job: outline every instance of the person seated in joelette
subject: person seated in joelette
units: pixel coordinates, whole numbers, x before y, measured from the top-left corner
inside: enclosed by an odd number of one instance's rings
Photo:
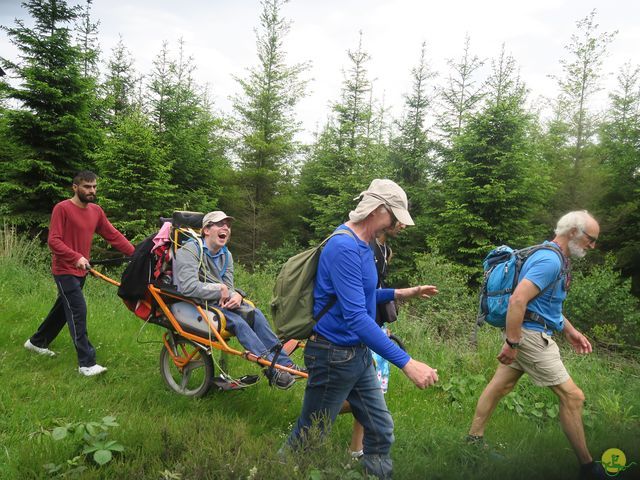
[[[211,211],[204,216],[202,226],[202,249],[199,241],[190,240],[177,250],[174,261],[174,281],[180,293],[186,296],[209,302],[222,310],[226,318],[226,328],[235,335],[244,348],[256,355],[271,361],[273,357],[271,349],[279,342],[262,311],[243,302],[243,297],[234,288],[234,268],[233,257],[226,246],[231,236],[232,222],[234,218],[221,211]],[[265,373],[276,387],[286,390],[295,383],[295,376],[283,370],[269,369]],[[281,352],[276,359],[276,364],[300,370],[287,355]]]

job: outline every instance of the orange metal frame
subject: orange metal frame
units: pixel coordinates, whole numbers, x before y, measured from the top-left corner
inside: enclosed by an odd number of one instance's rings
[[[226,328],[226,319],[223,312],[216,308],[210,308],[218,317],[221,327],[219,332],[202,307],[196,303],[183,297],[164,292],[152,285],[148,285],[148,290],[177,334],[186,339],[193,341],[205,350],[209,348],[216,349],[229,354],[240,356],[249,361],[265,366],[271,366],[271,362],[248,351],[241,351],[230,347],[226,341],[233,336]],[[186,301],[194,305],[203,319],[207,322],[213,336],[209,338],[199,336],[185,331],[172,313],[163,297],[173,298],[182,301]],[[196,352],[188,357],[174,355],[169,345],[165,334],[163,340],[177,368],[181,370],[193,357]],[[304,348],[304,343],[294,340],[285,343],[284,352],[290,353],[299,347]],[[115,286],[120,286],[120,283],[93,269],[89,270],[91,274]],[[300,377],[307,378],[308,374],[274,363],[274,368],[285,371]]]
[[[166,348],[166,349],[179,371],[182,372],[182,369],[197,355],[202,355],[198,349],[194,350],[189,356],[184,345],[181,345],[182,352],[182,356],[174,354],[171,346],[168,340],[169,335],[166,331],[163,335],[163,342]]]

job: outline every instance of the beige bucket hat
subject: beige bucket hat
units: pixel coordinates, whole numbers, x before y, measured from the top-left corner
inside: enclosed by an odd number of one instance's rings
[[[379,206],[384,204],[389,207],[399,222],[408,226],[415,225],[408,211],[408,202],[407,195],[401,187],[391,180],[387,179],[374,179],[366,190],[353,200],[360,200],[355,210],[349,212],[349,219],[353,222],[357,223],[363,220],[374,210]]]

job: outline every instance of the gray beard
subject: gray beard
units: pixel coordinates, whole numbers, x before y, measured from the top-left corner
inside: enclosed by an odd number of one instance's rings
[[[573,239],[569,241],[568,246],[570,253],[572,257],[581,258],[583,258],[586,254],[586,249],[580,247],[575,239]]]

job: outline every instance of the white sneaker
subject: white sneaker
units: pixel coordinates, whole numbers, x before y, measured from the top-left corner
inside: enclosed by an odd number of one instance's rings
[[[48,356],[52,357],[56,355],[55,352],[52,351],[47,348],[44,348],[36,346],[31,343],[30,339],[28,339],[24,344],[24,348],[33,352],[37,353],[41,355]]]
[[[79,367],[79,373],[85,376],[93,376],[101,374],[107,371],[107,368],[97,364],[94,365],[90,367]]]

